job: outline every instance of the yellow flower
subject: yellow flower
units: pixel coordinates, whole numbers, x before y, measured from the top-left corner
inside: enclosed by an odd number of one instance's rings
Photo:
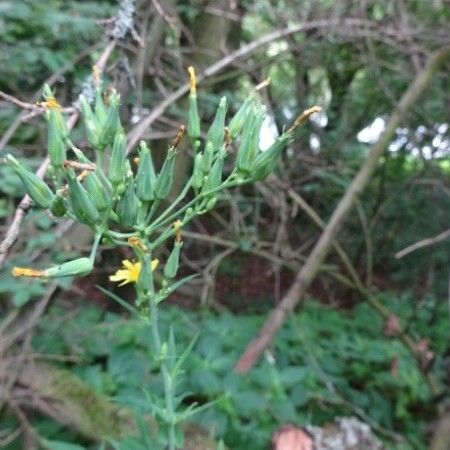
[[[136,283],[139,277],[141,269],[141,262],[132,262],[128,260],[123,260],[122,262],[123,268],[118,270],[115,274],[110,276],[108,280],[115,282],[121,282],[118,286],[122,286],[129,283]],[[154,259],[151,264],[151,270],[154,271],[159,263],[159,259]]]
[[[37,102],[38,106],[41,106],[45,108],[54,109],[58,109],[61,107],[54,96],[50,96],[45,102]]]

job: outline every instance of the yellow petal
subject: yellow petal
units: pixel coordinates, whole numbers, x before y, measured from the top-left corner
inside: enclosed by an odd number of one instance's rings
[[[122,263],[122,265],[128,269],[132,269],[134,265],[131,261],[127,260],[123,260]]]
[[[151,266],[151,270],[154,271],[157,267],[159,265],[159,261],[158,259],[154,259],[153,261],[152,259]]]
[[[109,276],[109,280],[115,282],[121,281],[128,278],[126,274],[124,275],[121,270],[119,270],[114,274]]]
[[[29,277],[40,278],[45,277],[45,271],[33,269],[34,268],[14,267],[12,271],[12,275],[15,277],[22,277],[20,276]]]

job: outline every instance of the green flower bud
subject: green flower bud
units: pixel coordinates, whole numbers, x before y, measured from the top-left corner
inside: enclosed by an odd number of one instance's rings
[[[169,194],[172,186],[175,160],[176,151],[172,146],[169,150],[160,172],[159,173],[156,181],[154,193],[155,198],[159,200],[164,200]]]
[[[7,155],[5,159],[7,164],[9,164],[19,176],[24,186],[27,193],[37,206],[44,208],[49,208],[52,203],[54,198],[54,194],[44,181],[42,180],[18,161],[11,155]]]
[[[84,123],[85,127],[86,135],[90,144],[94,147],[98,147],[99,131],[99,122],[86,99],[83,95],[80,95],[80,105],[82,113]]]
[[[48,152],[50,160],[54,167],[62,167],[63,163],[66,159],[66,150],[65,145],[61,131],[58,122],[57,115],[60,114],[58,110],[53,109],[47,112],[48,128]]]
[[[64,142],[67,140],[69,133],[67,127],[66,122],[63,116],[59,110],[55,109],[54,109],[50,112],[53,112],[55,117],[55,121],[60,132],[62,138]]]
[[[183,244],[181,241],[175,241],[174,246],[165,265],[164,270],[164,276],[170,279],[175,277],[177,273],[179,266],[180,251]]]
[[[44,271],[45,277],[50,278],[58,278],[68,276],[84,275],[91,272],[93,269],[93,262],[88,258],[84,257],[69,261],[49,268]]]
[[[236,165],[239,171],[247,173],[251,170],[252,163],[257,154],[259,145],[259,139],[261,127],[265,117],[265,107],[259,107],[257,110],[251,120],[247,122],[244,126],[242,137],[236,160]]]
[[[254,115],[249,121],[245,123],[242,134],[240,144],[236,158],[236,165],[237,169],[241,172],[248,173],[251,168],[252,159],[253,159],[250,151],[253,131],[256,117]]]
[[[253,111],[255,100],[255,96],[249,96],[244,102],[236,113],[232,118],[229,123],[227,127],[232,138],[235,139],[241,131],[246,123],[253,117]]]
[[[213,195],[206,203],[205,209],[203,210],[207,211],[211,210],[215,205],[217,201],[217,195]]]
[[[139,288],[146,292],[147,292],[153,289],[153,268],[154,264],[152,263],[150,255],[145,255],[144,262],[141,269],[139,273],[138,284]]]
[[[208,174],[211,169],[214,157],[214,149],[213,145],[211,141],[207,141],[205,148],[205,149],[202,160],[202,169],[204,174]]]
[[[110,160],[109,169],[109,178],[112,183],[116,185],[120,183],[124,180],[125,173],[126,153],[126,143],[124,133],[121,131],[117,132],[115,137]]]
[[[96,91],[94,109],[96,118],[100,127],[102,127],[106,119],[107,113],[103,100],[102,95],[100,88],[97,88]]]
[[[54,217],[63,217],[67,210],[65,199],[60,195],[58,193],[54,198],[50,208],[50,211]]]
[[[186,220],[192,218],[195,214],[194,208],[190,207],[186,210],[185,217]]]
[[[189,66],[188,70],[190,81],[189,109],[188,118],[188,136],[193,140],[198,137],[199,137],[201,132],[200,127],[200,121],[198,113],[197,101],[196,90],[196,79],[195,70],[193,66]]]
[[[118,216],[120,224],[124,226],[129,227],[133,226],[135,223],[139,208],[139,202],[137,197],[135,191],[134,183],[130,180],[122,198],[119,201],[116,208],[116,212]]]
[[[156,181],[156,176],[150,152],[145,142],[141,141],[139,152],[139,164],[136,179],[136,194],[140,200],[148,202],[154,200],[155,197],[154,193]]]
[[[77,219],[82,223],[91,226],[100,221],[100,215],[89,195],[86,190],[81,184],[74,174],[73,170],[67,170],[67,178],[69,189],[69,195],[74,213]]]
[[[221,184],[224,159],[224,155],[219,155],[213,165],[205,183],[203,189],[206,192],[217,188]]]
[[[84,185],[98,211],[103,211],[109,208],[111,203],[110,198],[105,190],[105,189],[97,174],[94,172],[89,172],[89,173],[84,180]]]
[[[51,97],[53,97],[53,92],[51,90],[50,86],[46,83],[45,82],[43,89],[43,95],[45,99],[47,99]]]
[[[215,117],[207,135],[207,141],[212,141],[213,149],[216,151],[220,149],[222,145],[224,137],[225,119],[226,112],[227,108],[226,102],[226,98],[222,97],[219,104]]]
[[[198,189],[202,186],[203,182],[204,174],[202,168],[202,164],[203,156],[201,153],[197,153],[194,158],[194,164],[192,182],[192,186],[197,189]]]
[[[287,132],[277,138],[275,142],[265,151],[259,153],[252,164],[251,175],[252,180],[257,181],[265,179],[275,168],[279,157],[282,151],[291,140],[292,138],[292,133]]]
[[[61,133],[61,135],[64,140],[67,138],[68,134],[67,126],[64,118],[60,110],[60,106],[56,100],[48,84],[44,84],[43,95],[46,101],[40,104],[50,109],[54,114],[54,121],[56,125],[59,129]]]
[[[101,124],[100,129],[98,140],[98,144],[97,148],[101,150],[105,149],[108,146],[113,144],[115,136],[117,131],[120,127],[119,112],[119,106],[120,96],[114,91],[110,94],[109,102],[109,106],[107,114],[105,121]]]
[[[188,121],[187,132],[188,130],[188,135],[191,139],[195,139],[199,137],[201,133],[197,102],[197,96],[195,92],[189,95],[189,104]]]

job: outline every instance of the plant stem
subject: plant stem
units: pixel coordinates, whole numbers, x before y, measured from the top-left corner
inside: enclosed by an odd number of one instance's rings
[[[152,334],[156,353],[160,356],[162,346],[159,332],[158,323],[158,314],[156,301],[154,299],[152,295],[150,299],[150,313],[151,317],[150,318],[151,322]]]
[[[90,257],[91,261],[94,261],[98,248],[102,235],[102,233],[100,232],[95,235],[95,239],[91,251]]]
[[[172,378],[169,373],[166,365],[163,360],[161,367],[163,375],[164,385],[164,391],[167,413],[170,418],[169,429],[169,450],[175,450],[176,446],[175,431],[175,422],[173,400],[174,395],[173,388],[173,383]]]
[[[190,207],[192,207],[202,199],[210,195],[217,193],[222,190],[228,188],[243,184],[245,183],[228,180],[226,180],[218,187],[205,192],[200,193],[200,194],[186,204],[172,215],[164,218],[167,214],[171,212],[179,201],[178,198],[155,222],[145,229],[145,233],[148,237],[156,228],[172,222]]]
[[[163,213],[159,215],[159,216],[146,230],[146,234],[148,234],[155,229],[163,222],[165,217],[175,208],[186,195],[189,190],[190,186],[191,188],[192,177],[191,177],[179,195]]]
[[[169,434],[169,450],[176,450],[175,427],[176,422],[174,414],[173,397],[174,397],[172,377],[170,376],[165,359],[161,354],[162,346],[158,323],[158,310],[154,295],[150,293],[149,297],[150,309],[150,321],[155,350],[158,358],[160,361],[161,372],[163,376],[164,393],[167,416],[168,416]]]

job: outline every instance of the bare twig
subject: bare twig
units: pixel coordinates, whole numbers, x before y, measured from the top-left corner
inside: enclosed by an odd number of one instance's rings
[[[3,239],[0,244],[0,268],[2,267],[6,259],[9,250],[16,240],[18,236],[20,226],[31,203],[31,198],[27,195],[20,201],[12,221]],[[96,65],[99,72],[103,72],[108,58],[110,56],[116,45],[116,40],[110,40],[97,61]],[[43,178],[48,168],[50,162],[48,157],[46,157],[39,167],[36,173],[38,177]],[[77,121],[80,114],[76,111],[68,118],[67,125],[69,130],[73,128]]]
[[[8,102],[13,104],[23,109],[29,110],[33,110],[39,109],[45,112],[45,108],[37,105],[33,103],[30,103],[22,101],[11,95],[7,94],[2,91],[0,91],[0,97],[7,101]]]
[[[70,160],[66,160],[62,163],[64,167],[70,167],[76,169],[90,171],[95,171],[96,169],[96,165],[92,163],[81,163],[77,161]]]
[[[0,336],[0,354],[4,354],[9,347],[31,330],[32,330],[39,320],[45,310],[47,305],[58,287],[56,283],[52,283],[48,288],[45,294],[34,306],[31,312],[25,317],[21,316],[17,321],[7,328],[7,332]],[[20,321],[20,324],[16,323]]]
[[[91,54],[99,47],[99,43],[96,43],[80,52],[74,59],[67,63],[57,71],[55,72],[45,80],[44,84],[51,86],[60,79],[62,75],[79,62],[87,56]],[[0,151],[5,147],[18,128],[27,116],[26,110],[22,110],[8,128],[3,135],[0,140]],[[32,99],[34,102],[38,100],[42,93],[42,89],[40,89],[33,95]]]
[[[337,240],[333,239],[332,246],[340,258],[349,274],[353,284],[352,288],[357,290],[368,302],[377,314],[379,314],[386,322],[393,315],[366,286],[365,287],[355,268],[347,254]],[[422,372],[430,390],[434,395],[438,394],[439,390],[438,384],[432,374],[423,370],[422,365],[422,356],[418,350],[415,340],[408,333],[407,329],[399,327],[399,329],[395,336],[401,341],[416,360],[419,370]],[[283,186],[281,182],[274,177],[272,177],[280,186],[286,189],[290,198],[323,230],[327,226],[320,217],[302,197],[290,187]]]
[[[437,235],[432,237],[426,238],[408,246],[394,255],[396,259],[400,259],[408,254],[425,247],[433,245],[450,237],[450,229],[449,229]]]
[[[294,282],[280,303],[272,312],[258,334],[248,345],[235,366],[235,371],[239,373],[245,373],[253,366],[265,349],[269,345],[284,322],[288,314],[292,311],[302,298],[313,279],[316,275],[320,266],[329,252],[335,238],[357,198],[368,182],[378,163],[379,159],[394,135],[396,129],[407,113],[426,89],[434,75],[450,55],[450,45],[435,52],[430,58],[425,68],[415,78],[392,113],[384,131],[377,143],[373,145],[370,153],[334,211],[327,225],[306,262],[298,273]]]
[[[13,104],[25,110],[32,111],[28,115],[23,118],[23,120],[28,120],[28,118],[33,117],[37,115],[43,114],[46,110],[46,108],[37,104],[25,102],[20,100],[13,96],[0,91],[0,97],[8,102]],[[75,107],[66,107],[59,110],[64,113],[75,113]]]
[[[260,48],[274,41],[296,33],[311,30],[333,28],[332,30],[350,28],[354,33],[357,26],[366,29],[374,28],[374,23],[370,21],[351,18],[347,19],[336,19],[320,20],[301,23],[283,28],[267,34],[255,40],[235,51],[229,54],[210,66],[202,73],[197,76],[197,82],[199,83],[211,77],[237,61],[251,54]],[[129,135],[127,151],[131,151],[139,140],[156,119],[164,113],[168,107],[181,98],[189,91],[189,84],[187,83],[168,96],[151,111],[150,114],[143,119],[130,131]],[[395,30],[387,28],[380,31],[378,36],[391,35],[395,35]]]
[[[7,254],[10,248],[14,243],[17,238],[19,233],[19,229],[26,212],[30,206],[32,201],[27,194],[20,202],[17,208],[12,221],[9,227],[5,236],[0,244],[0,269],[5,262]],[[36,173],[39,178],[43,178],[47,169],[49,165],[49,160],[47,156],[41,164]]]

